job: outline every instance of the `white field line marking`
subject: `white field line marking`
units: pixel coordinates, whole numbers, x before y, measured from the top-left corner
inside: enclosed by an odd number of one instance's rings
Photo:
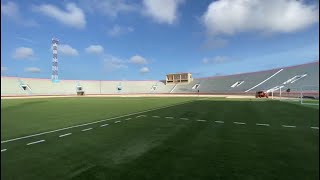
[[[94,129],[92,128],[89,128],[81,130],[82,131],[88,131]]]
[[[260,126],[271,126],[268,124],[262,124],[258,123],[255,125]]]
[[[284,125],[282,125],[282,127],[289,128],[295,128],[297,126]]]
[[[190,120],[187,118],[181,118],[179,119],[186,120]]]
[[[130,120],[132,118],[126,118],[128,119],[124,119],[126,120]]]
[[[247,123],[241,122],[232,122],[235,124],[241,125],[245,125]]]
[[[50,131],[43,132],[31,135],[24,136],[16,138],[6,140],[2,141],[1,140],[1,144],[5,143],[19,140],[28,138],[42,135],[47,134],[48,134],[65,130],[80,127],[90,125],[106,121],[117,119],[134,115],[148,112],[157,110],[166,108],[171,107],[188,103],[195,101],[196,100],[190,100],[192,101],[188,101],[181,103],[179,103],[171,105],[155,108],[143,111],[132,113],[115,117],[113,117],[106,119],[95,121],[93,122],[76,125],[63,128]]]
[[[173,119],[173,117],[164,117],[167,119]]]
[[[7,149],[1,149],[1,152],[3,152],[7,151]]]
[[[59,136],[60,138],[63,137],[71,135],[73,133],[66,133],[68,134],[64,134]]]
[[[33,142],[26,144],[29,145],[45,142],[44,141],[46,140],[40,140],[38,141]]]
[[[317,129],[318,131],[319,127],[310,127],[313,129]]]
[[[224,121],[215,121],[213,122],[220,123],[224,123]]]
[[[160,116],[151,116],[154,118],[160,118]]]
[[[136,118],[142,117],[146,117],[146,115],[138,115],[140,116],[136,116]]]
[[[113,123],[120,123],[122,121],[116,121]]]
[[[284,70],[282,69],[281,69],[275,73],[263,81],[251,88],[245,91],[246,92],[247,92],[259,86],[273,77],[282,71]]]
[[[201,122],[205,122],[207,120],[198,119],[197,121]]]
[[[108,125],[110,124],[104,124],[99,127],[109,126]]]

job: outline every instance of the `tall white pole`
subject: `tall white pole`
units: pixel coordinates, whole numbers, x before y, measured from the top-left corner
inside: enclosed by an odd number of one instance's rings
[[[59,40],[55,38],[52,38],[52,51],[53,55],[52,64],[52,74],[51,78],[52,82],[57,82],[59,81],[58,76],[58,48]]]

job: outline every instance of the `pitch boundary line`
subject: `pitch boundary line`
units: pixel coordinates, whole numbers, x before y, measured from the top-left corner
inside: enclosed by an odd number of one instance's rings
[[[108,126],[110,124],[102,124],[104,125],[100,125],[100,127]]]
[[[267,124],[256,123],[257,126],[269,126],[271,125]]]
[[[36,141],[25,144],[27,145],[31,145],[41,143],[46,141],[44,140],[38,140],[40,141]]]
[[[199,119],[195,121],[201,122],[204,122],[208,120]]]
[[[215,121],[213,122],[220,123],[224,123],[224,121]]]
[[[1,144],[5,143],[19,140],[24,139],[25,139],[42,135],[46,134],[50,134],[56,132],[62,131],[64,130],[71,129],[84,126],[95,124],[106,121],[117,119],[130,116],[139,114],[153,111],[166,108],[185,104],[196,101],[197,100],[190,100],[192,101],[188,101],[181,103],[174,104],[166,106],[155,108],[138,112],[126,114],[127,115],[116,116],[118,117],[113,117],[105,119],[92,122],[76,125],[67,127],[54,130],[43,132],[31,135],[24,136],[16,138],[6,140],[2,141],[1,140]]]
[[[247,123],[241,122],[232,122],[235,124],[241,125],[245,125]]]
[[[60,135],[59,138],[71,135],[73,133],[68,133],[66,134]]]
[[[88,128],[81,130],[82,131],[88,131],[94,129],[92,128]]]
[[[282,127],[289,128],[296,128],[296,126],[286,125],[282,125]]]

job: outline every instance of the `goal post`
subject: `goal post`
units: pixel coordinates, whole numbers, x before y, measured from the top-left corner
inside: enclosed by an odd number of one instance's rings
[[[300,88],[296,88],[283,86],[279,88],[279,96],[281,101],[300,101],[300,96],[301,92]]]
[[[319,86],[309,85],[307,86],[303,86],[301,87],[300,96],[300,100],[301,104],[308,105],[315,105],[319,106]]]
[[[271,89],[270,88],[269,95],[273,98],[271,99],[276,99],[282,101],[294,101],[302,104],[309,105],[319,105],[319,86],[313,85],[303,85],[305,86],[297,87],[277,86],[277,88]]]

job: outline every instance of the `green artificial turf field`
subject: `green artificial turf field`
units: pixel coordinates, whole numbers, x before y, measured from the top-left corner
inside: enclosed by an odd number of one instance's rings
[[[114,179],[119,180],[166,179],[170,180],[174,179],[193,180],[199,179],[248,180],[290,180],[294,179],[313,180],[319,179],[319,109],[290,103],[268,100],[231,100],[220,98],[171,98],[62,98],[11,100],[1,100],[1,178],[8,180],[55,180],[72,179],[91,180]]]

